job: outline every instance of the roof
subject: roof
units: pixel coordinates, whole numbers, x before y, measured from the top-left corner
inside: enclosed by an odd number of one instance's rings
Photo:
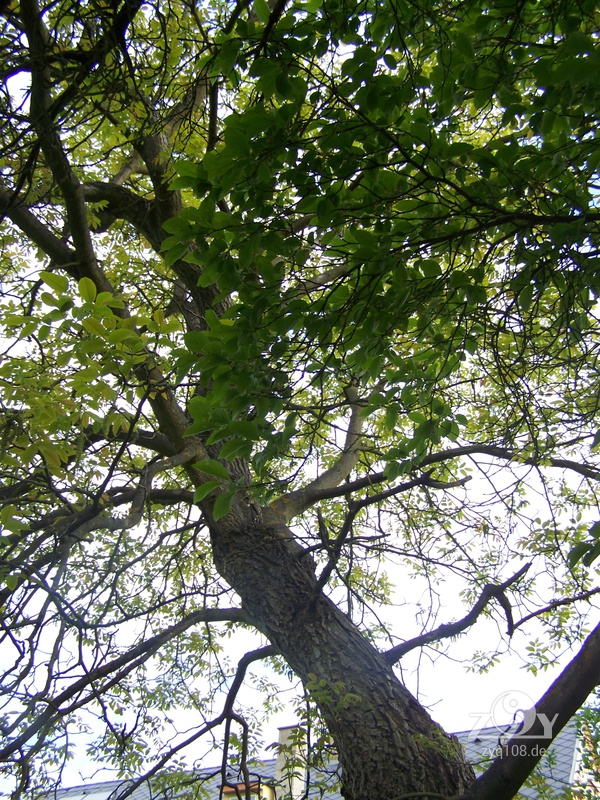
[[[538,765],[533,782],[540,781],[556,795],[574,782],[578,764],[578,738],[575,724],[571,723],[559,733]],[[130,800],[169,800],[176,796],[178,800],[187,796],[194,798],[218,798],[222,781],[220,766],[184,775],[181,787],[176,789],[165,787],[158,782],[145,782],[135,788],[129,796]],[[476,772],[482,772],[493,758],[500,741],[506,741],[506,734],[496,726],[478,730],[464,731],[456,734]],[[52,800],[118,800],[135,782],[124,780],[114,780],[58,789],[46,795]],[[337,764],[333,763],[326,772],[313,772],[309,797],[313,800],[325,796],[327,800],[342,800],[337,773]],[[248,766],[250,781],[275,786],[276,759],[254,760]],[[534,787],[521,789],[521,795],[532,799],[539,796]],[[230,771],[228,777],[232,784],[238,784],[243,780],[238,772]]]
[[[575,779],[580,759],[579,753],[577,728],[574,722],[570,722],[556,737],[540,761],[530,782],[542,781],[557,797],[561,791],[572,785]],[[476,773],[482,773],[497,753],[500,743],[505,743],[509,737],[502,729],[495,726],[455,734],[463,746],[468,760],[472,763]],[[520,794],[525,797],[534,798],[538,796],[534,787],[527,787],[520,790]]]
[[[85,784],[68,788],[58,788],[45,796],[50,800],[114,800],[118,800],[128,788],[135,784],[133,780],[113,780],[101,782]],[[185,778],[185,784],[180,791],[176,792],[178,799],[189,793],[190,797],[218,799],[223,781],[220,766],[188,774]],[[309,798],[316,800],[326,793],[327,800],[343,800],[339,791],[337,771],[337,764],[332,764],[329,770],[316,774],[313,770],[313,775],[316,779],[309,793]],[[249,761],[248,770],[250,780],[253,784],[257,782],[267,786],[275,784],[276,759]],[[172,789],[166,789],[156,783],[146,781],[133,790],[126,800],[170,800],[175,793]],[[238,771],[230,771],[226,774],[232,785],[239,784],[243,779]],[[329,789],[324,788],[327,783]]]

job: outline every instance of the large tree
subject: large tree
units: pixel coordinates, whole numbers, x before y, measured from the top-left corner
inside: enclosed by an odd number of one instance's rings
[[[236,0],[122,0],[25,0],[2,2],[0,210],[2,214],[1,506],[3,761],[17,795],[48,784],[93,716],[91,754],[137,774],[176,767],[187,749],[223,725],[227,741],[249,731],[234,698],[250,663],[266,657],[296,674],[333,740],[348,800],[409,796],[511,798],[537,762],[541,738],[507,751],[477,782],[456,747],[393,671],[406,652],[457,636],[488,614],[513,631],[542,624],[542,634],[526,647],[532,668],[544,667],[570,644],[581,649],[537,706],[558,732],[600,680],[600,629],[584,635],[596,591],[599,415],[598,120],[600,104],[599,20],[595,0]],[[380,607],[393,600],[392,580],[409,600],[411,587],[430,585],[430,598],[459,590],[466,608],[462,620],[437,619],[433,602],[415,639],[413,618],[388,629]],[[264,644],[242,658],[221,709],[215,706],[230,669],[220,656],[223,640],[243,629],[257,630]],[[180,713],[195,726],[186,737],[173,737],[168,719]]]

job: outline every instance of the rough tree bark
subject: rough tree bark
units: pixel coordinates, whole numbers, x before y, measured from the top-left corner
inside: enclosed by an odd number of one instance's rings
[[[219,571],[241,596],[244,608],[253,622],[278,649],[295,672],[308,687],[315,679],[326,683],[314,696],[335,742],[344,777],[344,794],[351,800],[364,800],[375,797],[392,797],[403,793],[429,791],[451,796],[465,790],[474,778],[471,768],[466,765],[459,745],[441,729],[396,677],[381,655],[318,587],[312,560],[293,540],[291,533],[272,511],[238,503],[233,514],[222,524],[214,524],[211,529],[215,561]]]

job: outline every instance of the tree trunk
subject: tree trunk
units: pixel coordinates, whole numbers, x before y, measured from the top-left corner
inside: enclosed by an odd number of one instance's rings
[[[471,768],[465,764],[460,746],[439,727],[397,678],[378,652],[340,610],[318,590],[314,565],[311,558],[295,542],[288,528],[277,520],[270,510],[238,503],[230,516],[211,526],[215,562],[219,571],[241,597],[244,608],[256,626],[280,651],[290,666],[310,690],[316,680],[325,682],[311,691],[335,742],[342,771],[344,796],[350,800],[390,799],[411,792],[428,791],[450,796],[463,792],[474,778]]]

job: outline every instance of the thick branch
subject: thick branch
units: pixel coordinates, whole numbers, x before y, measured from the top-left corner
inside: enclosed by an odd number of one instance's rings
[[[68,222],[77,258],[84,270],[83,274],[88,274],[102,291],[110,291],[110,287],[104,276],[98,267],[88,224],[85,204],[81,185],[72,169],[61,142],[50,108],[51,102],[48,54],[48,36],[43,24],[40,10],[35,0],[23,0],[20,6],[21,12],[32,60],[30,104],[30,117],[38,136],[41,149],[64,198]]]
[[[161,122],[155,124],[162,137],[162,142],[171,138],[185,119],[207,98],[207,81],[202,75],[183,100],[176,104],[168,116]],[[134,174],[143,174],[152,176],[152,163],[148,164],[142,155],[143,145],[140,145],[140,149],[133,154],[110,181],[111,185],[120,187]],[[148,140],[158,137],[155,132],[154,137],[148,136]]]
[[[443,624],[434,630],[403,643],[385,652],[383,656],[386,662],[391,665],[396,663],[407,653],[414,649],[448,637],[455,636],[473,625],[477,620],[491,599],[495,598],[499,600],[507,615],[508,635],[512,635],[514,628],[510,606],[504,592],[508,588],[520,579],[530,568],[531,563],[527,563],[514,575],[502,584],[486,584],[483,589],[477,601],[469,613],[463,618],[457,622]]]
[[[270,508],[288,522],[322,498],[322,493],[337,487],[350,473],[357,463],[360,451],[360,441],[364,420],[361,415],[362,407],[359,402],[358,390],[354,386],[346,387],[346,394],[351,406],[351,414],[342,454],[336,462],[313,481],[301,489],[290,493],[274,501]]]
[[[152,203],[138,196],[127,188],[111,183],[96,181],[83,183],[84,196],[87,201],[94,202],[107,201],[108,205],[103,210],[102,214],[107,214],[114,219],[122,219],[128,222],[147,239],[153,249],[158,253],[167,234],[158,222],[154,208]]]
[[[532,725],[526,730],[521,729],[522,736],[518,731],[503,748],[501,753],[483,775],[478,778],[466,793],[455,800],[509,800],[513,798],[526,779],[530,775],[552,741],[586,700],[591,691],[600,683],[600,623],[588,637],[580,651],[564,670],[531,711],[535,718]]]
[[[542,467],[549,466],[572,471],[592,480],[600,480],[600,470],[596,468],[568,459],[541,456],[535,457],[522,458],[519,452],[500,447],[481,445],[467,445],[446,451],[429,455],[420,462],[421,467],[426,466],[462,456],[477,455],[486,455],[508,461],[513,461],[517,464]]]
[[[551,467],[573,471],[591,480],[600,480],[600,470],[596,468],[568,459],[546,457],[521,459],[518,452],[499,447],[480,445],[466,445],[461,447],[430,454],[422,459],[414,469],[422,469],[435,464],[442,463],[465,456],[485,455],[522,465],[541,467]],[[274,501],[273,506],[279,508],[285,507],[286,497],[299,496],[306,492],[312,487],[310,498],[306,497],[306,503],[303,510],[319,501],[349,495],[357,491],[385,482],[387,478],[383,470],[354,480],[326,488],[315,486],[316,481],[297,491]],[[433,488],[445,488],[442,482],[430,481],[429,485]],[[397,489],[404,490],[405,486],[391,488],[390,493],[398,493]],[[423,485],[423,481],[415,478],[415,485]],[[451,482],[447,487],[458,484]],[[440,483],[435,487],[434,483]]]
[[[171,440],[166,436],[154,431],[142,430],[137,428],[133,430],[124,430],[114,431],[111,427],[107,434],[101,434],[94,431],[92,426],[88,426],[84,430],[86,442],[93,443],[103,442],[122,441],[132,445],[154,451],[164,456],[172,456],[176,454],[176,451]]]

